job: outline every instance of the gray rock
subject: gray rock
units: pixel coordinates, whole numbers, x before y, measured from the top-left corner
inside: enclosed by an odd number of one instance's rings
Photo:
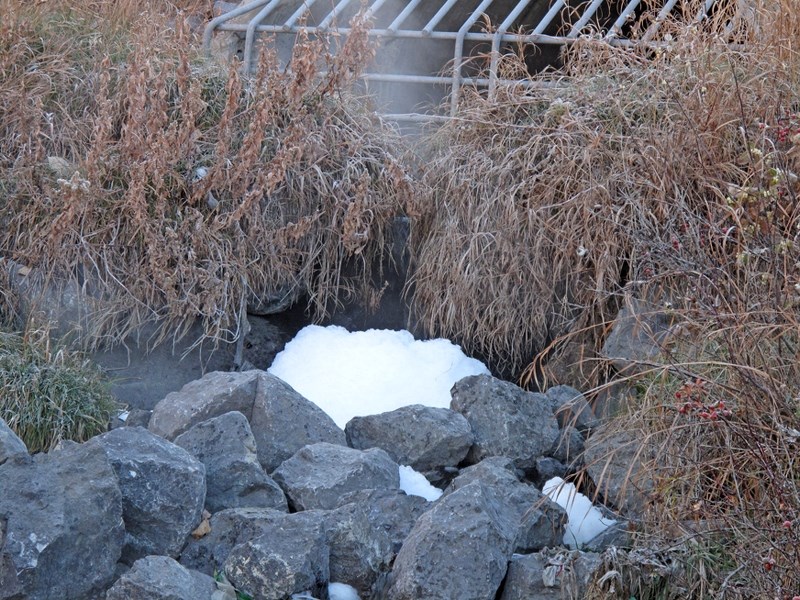
[[[345,434],[324,411],[298,393],[284,381],[266,372],[262,372],[259,377],[257,391],[252,411],[251,426],[258,450],[258,457],[265,470],[270,473],[304,446],[321,442],[346,446]]]
[[[245,506],[271,508],[288,512],[288,505],[283,491],[264,471],[257,459],[256,444],[246,417],[242,413],[234,411],[202,422],[175,438],[174,443],[184,449],[204,464],[206,469],[206,507],[212,514],[225,509]]]
[[[514,555],[509,565],[508,573],[500,600],[562,600],[566,598],[584,598],[592,577],[601,564],[600,554],[560,550],[547,550],[539,553],[524,555]]]
[[[392,552],[396,554],[411,531],[418,518],[431,507],[431,503],[419,496],[408,495],[403,491],[395,489],[379,489],[375,490],[361,490],[343,495],[340,499],[340,507],[350,503],[355,503],[364,509],[373,526],[377,529],[385,532],[392,543]]]
[[[559,461],[566,464],[571,465],[579,458],[584,450],[584,438],[578,429],[570,425],[566,425],[560,432],[549,453],[553,457]]]
[[[286,513],[272,509],[258,508],[236,508],[222,511],[213,515],[210,520],[210,532],[204,536],[197,539],[191,538],[182,552],[179,561],[184,566],[211,575],[222,567],[234,547],[265,534],[274,523],[279,522]]]
[[[387,597],[391,600],[436,600],[440,599],[483,600],[494,598],[505,576],[508,562],[512,556],[517,528],[513,518],[509,516],[508,506],[491,489],[479,482],[473,482],[439,500],[430,510],[420,517],[396,558]]]
[[[476,439],[467,457],[467,461],[473,464],[491,456],[504,456],[514,459],[515,465],[524,470],[533,470],[537,458],[547,453],[551,448],[559,433],[558,424],[551,408],[550,401],[542,394],[526,392],[517,386],[486,375],[465,377],[453,386],[451,408],[465,416],[469,422]]]
[[[238,373],[228,372],[214,372],[206,374],[203,378],[186,384],[180,391],[170,393],[154,407],[149,425],[150,431],[168,440],[172,440],[196,424],[231,411],[238,411],[250,420],[257,386],[261,371],[247,371]]]
[[[394,557],[392,542],[384,530],[375,526],[369,515],[370,507],[361,504],[351,503],[329,512],[326,518],[326,527],[328,543],[330,547],[330,581],[345,583],[355,588],[363,599],[372,596],[373,587],[380,577],[390,570],[391,561]]]
[[[625,306],[620,310],[600,353],[606,358],[611,359],[611,364],[618,371],[629,375],[649,368],[648,363],[655,359],[672,337],[673,315],[653,303],[628,296]]]
[[[325,514],[318,511],[285,515],[277,522],[267,525],[265,534],[234,547],[224,564],[225,574],[232,584],[239,590],[261,600],[286,600],[293,594],[308,592],[312,597],[326,598],[329,578],[329,551],[325,526]]]
[[[96,447],[67,443],[62,450],[30,457],[26,455],[13,457],[0,466],[0,530],[0,598],[53,599],[83,599],[110,585],[124,542],[124,529],[122,517],[122,499],[115,475],[104,453]],[[24,590],[20,597],[15,590]]]
[[[121,427],[134,427],[138,426],[147,428],[152,414],[151,410],[132,408],[121,412],[111,420],[110,429],[115,429]]]
[[[500,457],[490,457],[475,465],[464,469],[444,492],[448,495],[471,484],[478,482],[490,489],[502,500],[507,509],[508,517],[514,522],[516,529],[514,552],[535,552],[545,547],[561,545],[567,518],[566,511],[556,504],[534,487],[523,482],[519,479],[511,459]]]
[[[362,451],[327,443],[317,443],[303,448],[282,464],[272,475],[275,481],[282,487],[288,498],[290,505],[294,510],[323,509],[330,509],[337,506],[342,495],[361,489],[397,489],[399,485],[399,468],[383,450],[373,449]]]
[[[652,459],[652,450],[646,447],[634,431],[616,430],[607,425],[603,425],[587,440],[583,458],[588,473],[597,487],[598,493],[605,503],[615,508],[625,515],[635,517],[642,514],[654,485],[652,478],[643,465],[648,460]]]
[[[537,488],[541,489],[547,481],[555,477],[565,478],[568,472],[567,466],[552,457],[541,457],[536,460],[535,468],[533,473],[528,473],[527,477]]]
[[[129,571],[120,578],[107,592],[106,600],[210,600],[217,589],[215,581],[208,575],[187,569],[167,556],[149,556],[137,560]]]
[[[17,576],[17,571],[12,556],[5,548],[7,522],[2,518],[0,518],[0,600],[23,600],[25,596],[24,590]]]
[[[0,418],[0,466],[8,459],[14,456],[21,455],[27,455],[27,449],[24,443],[10,428],[2,418]]]
[[[586,552],[596,552],[601,553],[610,547],[628,550],[632,548],[633,540],[629,527],[631,523],[623,521],[617,521],[582,546]]]
[[[407,465],[420,472],[430,471],[449,466],[457,466],[466,456],[474,440],[469,424],[461,414],[447,409],[414,405],[381,414],[354,418],[345,427],[348,445],[355,449],[380,448],[386,451],[397,464]]]
[[[566,385],[557,385],[548,389],[546,395],[551,403],[551,407],[561,428],[570,425],[576,428],[584,435],[600,423],[593,413],[591,406],[581,392],[574,388]]]
[[[139,427],[126,427],[113,430],[92,439],[86,445],[97,446],[103,449],[116,473],[123,499],[123,515],[125,523],[125,546],[121,560],[129,565],[139,558],[156,554],[177,557],[189,534],[199,523],[205,499],[205,466],[185,450]]]

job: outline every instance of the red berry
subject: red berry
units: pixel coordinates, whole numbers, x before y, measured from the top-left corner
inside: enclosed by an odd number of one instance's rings
[[[785,520],[783,523],[783,527],[786,529],[791,529],[792,525],[792,521],[788,520]]]

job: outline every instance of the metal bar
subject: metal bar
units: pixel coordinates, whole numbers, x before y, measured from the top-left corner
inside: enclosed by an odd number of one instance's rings
[[[392,83],[419,83],[435,85],[450,85],[454,82],[454,77],[441,76],[402,75],[396,74],[373,73],[361,74],[361,78],[367,81],[372,81]],[[498,85],[517,85],[526,88],[548,88],[559,87],[559,84],[545,81],[527,80],[519,80],[497,79]],[[490,84],[490,79],[485,77],[462,77],[461,82],[466,85],[472,85],[480,87],[488,87]]]
[[[648,28],[642,38],[643,42],[647,43],[653,38],[660,28],[662,23],[666,20],[669,15],[679,0],[668,0],[659,12],[654,21]]]
[[[336,17],[337,13],[341,12],[352,0],[341,0],[332,10],[322,21],[319,25],[319,28],[324,31],[329,27],[332,20]]]
[[[456,3],[459,0],[448,0],[431,19],[422,30],[424,34],[429,35],[431,34],[433,30]]]
[[[288,32],[294,27],[298,20],[300,20],[302,16],[309,12],[317,0],[304,0],[302,5],[295,12],[283,25],[283,30]]]
[[[531,0],[520,0],[509,15],[500,25],[492,40],[490,67],[490,81],[497,81],[497,71],[499,60],[499,50],[502,37],[516,20],[525,8],[527,7]],[[490,82],[489,91],[490,99],[494,97],[496,85]]]
[[[395,32],[390,32],[385,29],[375,29],[368,32],[371,37],[388,37],[404,39],[420,39],[455,40],[459,35],[455,32],[433,32],[429,35],[425,35],[421,30],[399,30]],[[502,38],[503,42],[514,43],[518,42],[554,45],[568,45],[576,42],[576,38],[570,38],[562,36],[553,36],[537,34],[519,34],[505,33]],[[297,25],[287,31],[283,25],[258,25],[255,30],[264,33],[318,33],[318,28],[313,26]],[[470,32],[464,36],[464,41],[486,41],[491,42],[495,34],[491,33]],[[638,43],[624,39],[611,39],[608,43],[615,46],[631,47]],[[246,31],[247,25],[243,24],[230,24],[218,28],[224,31]],[[348,27],[336,29],[340,34],[347,35],[353,30]],[[663,46],[662,42],[649,45],[652,46]]]
[[[248,22],[245,40],[245,45],[243,55],[243,69],[245,73],[250,73],[252,68],[252,60],[255,41],[255,34],[257,26],[269,15],[282,0],[271,0],[257,15]]]
[[[368,8],[365,14],[366,16],[370,16],[374,14],[378,10],[388,1],[386,0],[375,0]]]
[[[565,0],[557,0],[552,6],[533,31],[534,34],[542,34],[546,28],[547,28],[558,13],[562,10],[565,5]]]
[[[469,30],[491,4],[494,0],[483,0],[464,23],[459,30],[455,45],[453,74],[454,80],[451,92],[451,116],[455,115],[457,111],[457,106],[460,93],[461,78],[461,74],[463,63],[463,48],[465,37]]]
[[[412,0],[396,18],[392,22],[388,27],[387,30],[391,32],[396,31],[413,11],[423,0]]]
[[[605,0],[593,0],[591,4],[586,9],[581,17],[573,26],[567,37],[574,38],[579,36],[580,32],[594,15],[599,7]]]
[[[619,36],[623,27],[639,4],[641,0],[631,0],[625,8],[620,14],[618,18],[606,34],[605,39],[610,39]]]
[[[238,16],[254,10],[270,1],[268,0],[254,0],[225,13],[211,20],[204,30],[203,41],[203,47],[206,52],[210,51],[211,42],[214,30],[220,25]]]
[[[703,8],[701,8],[695,18],[695,22],[699,22],[703,20],[708,17],[708,14],[715,0],[706,0]]]

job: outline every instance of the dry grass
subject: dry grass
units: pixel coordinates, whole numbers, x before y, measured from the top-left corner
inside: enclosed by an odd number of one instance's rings
[[[800,442],[800,201],[800,19],[800,3],[792,0],[771,3],[754,1],[729,5],[742,19],[723,9],[703,25],[670,24],[670,44],[630,53],[587,39],[571,47],[564,73],[537,80],[534,89],[501,88],[494,99],[480,93],[465,94],[459,117],[441,128],[430,140],[426,180],[433,192],[433,209],[416,232],[415,308],[428,331],[454,338],[506,366],[515,377],[535,353],[541,353],[521,377],[532,383],[549,361],[581,344],[587,384],[602,385],[609,371],[599,352],[622,297],[628,294],[668,306],[685,335],[638,379],[639,402],[615,424],[640,436],[656,486],[640,545],[658,551],[643,563],[640,556],[619,556],[607,566],[611,575],[592,591],[595,598],[791,598],[800,593],[800,500],[797,459]],[[687,534],[698,521],[706,532]],[[507,57],[509,70],[519,68],[515,57]]]
[[[195,55],[196,39],[173,9],[156,10],[157,3],[136,8],[138,3],[37,3],[34,7],[4,0],[0,32],[0,252],[22,264],[45,270],[58,278],[76,277],[110,308],[94,320],[95,330],[84,333],[87,343],[119,339],[145,322],[160,322],[160,339],[180,336],[197,316],[203,320],[207,334],[229,340],[238,336],[237,321],[242,303],[255,295],[288,288],[308,292],[314,313],[321,316],[343,297],[367,287],[371,269],[382,252],[386,225],[394,216],[414,207],[414,195],[403,167],[393,154],[395,141],[366,116],[348,90],[359,69],[372,58],[362,22],[333,58],[322,41],[299,39],[290,69],[282,69],[273,55],[264,53],[256,77],[243,78],[234,66],[212,64]]]
[[[561,336],[596,326],[592,349],[597,350],[604,326],[616,313],[618,295],[624,288],[638,292],[643,286],[665,286],[682,294],[698,257],[712,251],[703,242],[724,253],[749,244],[740,228],[725,236],[732,225],[750,226],[752,218],[725,203],[729,188],[748,188],[767,179],[771,168],[788,169],[791,165],[765,165],[747,150],[766,141],[757,123],[777,125],[792,111],[798,79],[788,32],[738,50],[729,48],[711,32],[695,28],[682,30],[675,24],[672,45],[659,51],[634,53],[589,40],[572,46],[564,77],[537,81],[536,89],[503,88],[491,99],[482,94],[467,94],[458,118],[444,126],[430,139],[427,182],[434,191],[432,215],[417,232],[415,287],[417,312],[429,331],[462,340],[467,346],[511,367],[516,376],[531,356]],[[794,218],[790,201],[796,186],[784,182],[783,217],[789,224]],[[789,161],[797,160],[788,141],[781,148]],[[518,68],[514,57],[507,57],[509,70]],[[763,28],[774,15],[762,14]]]

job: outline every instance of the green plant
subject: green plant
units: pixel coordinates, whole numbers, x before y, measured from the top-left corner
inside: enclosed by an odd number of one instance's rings
[[[84,441],[106,430],[111,417],[118,407],[109,390],[109,385],[97,368],[79,354],[63,348],[51,348],[47,334],[42,332],[29,332],[24,335],[0,330],[0,416],[23,441],[31,453],[51,450],[64,440]]]

